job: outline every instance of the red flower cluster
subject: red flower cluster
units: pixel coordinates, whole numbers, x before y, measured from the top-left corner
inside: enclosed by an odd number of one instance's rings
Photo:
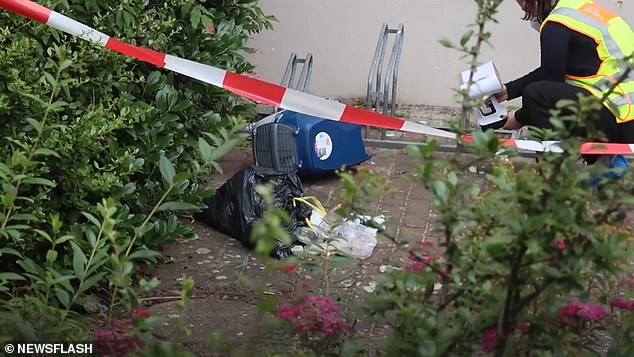
[[[279,268],[278,270],[285,273],[291,273],[296,272],[297,268],[297,264],[295,263],[289,263]]]
[[[627,300],[620,298],[616,298],[611,301],[611,306],[615,307],[616,308],[622,309],[630,311],[634,311],[634,300]]]
[[[560,239],[556,239],[558,240],[553,241],[553,246],[562,251],[566,249],[567,247],[567,245],[565,241]]]
[[[328,297],[308,295],[304,298],[299,306],[282,306],[275,311],[275,317],[291,322],[292,326],[295,331],[315,335],[331,336],[350,327],[347,322],[338,316],[342,310],[340,306],[335,303]]]
[[[599,321],[603,319],[607,316],[607,311],[603,306],[596,304],[586,303],[576,300],[568,303],[568,304],[560,313],[560,317],[559,324],[562,326],[570,326],[575,324],[580,319],[588,321]]]
[[[151,315],[147,310],[141,307],[137,307],[132,312],[132,318],[122,319],[114,319],[110,329],[96,329],[93,334],[95,343],[100,356],[123,356],[140,350],[143,346],[142,340],[132,334],[133,326],[133,321],[138,318],[146,318]]]
[[[411,249],[408,257],[409,261],[409,265],[406,266],[407,269],[411,271],[419,271],[423,269],[428,265],[433,263],[440,257],[435,254],[429,254],[432,253],[433,243],[429,242],[419,241],[416,246]]]
[[[484,333],[481,337],[481,342],[482,348],[484,352],[489,353],[493,352],[497,345],[498,341],[498,336],[497,332],[495,328],[490,328],[484,332]],[[507,337],[511,337],[515,335],[520,335],[528,331],[531,325],[530,322],[524,322],[509,330],[506,334]]]
[[[508,338],[509,337],[516,335],[520,335],[525,333],[529,330],[531,325],[530,322],[523,322],[518,325],[510,330],[507,334]]]
[[[150,313],[145,308],[141,307],[136,307],[132,312],[132,317],[133,319],[140,318],[148,318],[150,317]]]
[[[494,328],[490,328],[492,329],[489,329],[482,335],[481,340],[482,347],[485,353],[492,353],[497,345],[497,342],[498,338],[496,329]]]

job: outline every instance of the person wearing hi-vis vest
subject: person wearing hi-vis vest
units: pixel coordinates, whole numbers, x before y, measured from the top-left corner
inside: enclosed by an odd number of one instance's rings
[[[628,64],[623,64],[621,60],[629,58],[629,66],[634,65],[634,32],[624,19],[607,8],[590,0],[516,0],[525,13],[524,20],[540,23],[541,66],[524,76],[505,84],[502,92],[496,94],[496,98],[500,101],[522,97],[522,107],[516,111],[508,113],[503,129],[514,130],[526,126],[550,128],[550,110],[554,109],[558,101],[564,99],[577,100],[578,94],[592,95],[602,99],[612,83],[620,82],[603,103],[603,108],[593,117],[594,127],[601,131],[609,142],[622,143],[634,143],[634,71],[627,71]],[[627,168],[627,161],[622,157],[614,157],[609,160],[617,160]],[[596,158],[585,158],[593,162]],[[584,136],[585,132],[574,135]]]

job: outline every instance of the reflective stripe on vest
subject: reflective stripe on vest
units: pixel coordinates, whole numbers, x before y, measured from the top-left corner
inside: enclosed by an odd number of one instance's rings
[[[590,76],[580,77],[566,75],[567,82],[587,90],[597,97],[602,99],[610,89],[614,87],[604,103],[614,114],[618,123],[634,120],[634,73],[620,62],[629,56],[629,65],[634,65],[632,58],[634,54],[634,33],[626,22],[620,17],[609,10],[589,0],[560,0],[555,8],[542,24],[542,28],[549,21],[557,22],[575,31],[583,34],[595,40],[597,44],[597,51],[601,64],[596,74]],[[615,86],[620,79],[621,81]]]

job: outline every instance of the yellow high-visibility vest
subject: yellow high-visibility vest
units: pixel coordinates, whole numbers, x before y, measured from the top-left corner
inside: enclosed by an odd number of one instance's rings
[[[627,69],[634,67],[634,33],[624,19],[606,8],[590,0],[560,0],[542,25],[542,29],[545,24],[550,21],[559,23],[575,31],[594,39],[597,44],[597,53],[601,63],[597,73],[589,76],[578,76],[566,75],[566,81],[571,84],[585,89],[598,98],[603,98],[609,90],[615,83],[620,82],[608,96],[603,103],[615,116],[618,124],[634,120],[634,70]],[[627,64],[622,61],[628,59]]]

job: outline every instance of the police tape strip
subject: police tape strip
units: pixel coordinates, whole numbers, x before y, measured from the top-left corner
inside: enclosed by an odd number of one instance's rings
[[[260,80],[149,49],[127,44],[30,0],[0,0],[0,7],[12,12],[45,24],[76,37],[99,44],[109,49],[140,60],[184,75],[224,89],[255,101],[309,115],[331,120],[415,133],[456,140],[456,134],[417,123],[396,118],[344,104]],[[625,154],[634,153],[634,144],[585,143],[581,147],[581,152],[587,154]],[[543,142],[528,140],[509,140],[500,140],[504,146],[536,152],[562,152],[555,142]],[[465,141],[471,140],[471,136],[464,136]]]

